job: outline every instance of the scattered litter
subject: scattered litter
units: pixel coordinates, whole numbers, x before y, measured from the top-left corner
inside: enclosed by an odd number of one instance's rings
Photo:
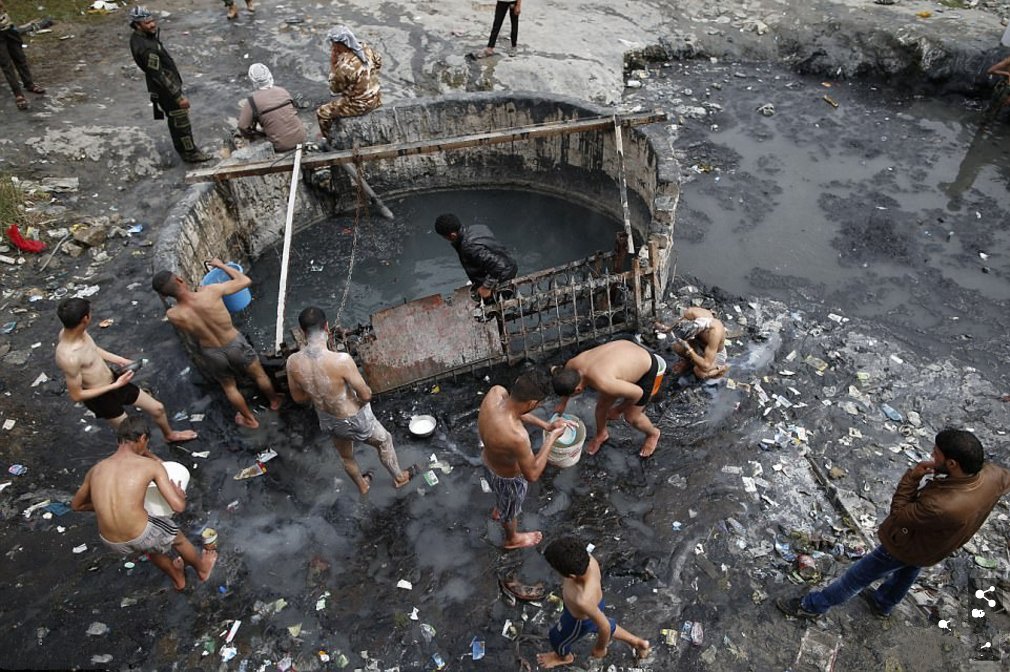
[[[259,453],[256,458],[257,462],[261,464],[266,463],[279,455],[272,449],[268,449]]]
[[[695,621],[692,625],[690,633],[690,637],[691,641],[694,646],[702,646],[704,639],[704,630],[701,622]]]
[[[234,658],[237,654],[237,647],[231,646],[226,646],[221,648],[219,654],[223,661],[227,662]]]
[[[885,403],[880,405],[881,410],[886,417],[895,422],[902,422],[903,418],[902,414],[889,405]]]
[[[839,108],[839,103],[829,96],[825,95],[821,98],[834,108]]]
[[[57,516],[61,516],[71,511],[71,508],[65,504],[61,502],[54,502],[45,506],[46,510]]]
[[[300,636],[302,629],[302,622],[294,625],[288,626],[287,630],[291,636],[296,638]]]
[[[485,655],[485,641],[475,637],[471,640],[471,654],[473,660],[481,660]]]
[[[110,628],[104,623],[100,622],[93,622],[88,628],[86,632],[87,636],[101,636],[107,634]]]
[[[427,485],[432,487],[439,483],[439,480],[433,471],[429,470],[423,474],[423,478]]]
[[[20,476],[27,472],[27,467],[23,465],[19,464],[12,464],[8,469],[8,473],[15,476]]]
[[[51,500],[47,499],[40,502],[30,506],[26,508],[23,512],[23,514],[26,519],[30,518],[33,513],[37,510],[47,507],[50,503]]]
[[[396,587],[407,590],[412,590],[412,585],[409,581],[401,579],[397,582]]]
[[[508,639],[513,640],[518,636],[518,631],[510,619],[506,619],[506,621],[504,622],[501,634]]]
[[[331,659],[327,652],[324,650],[318,650],[317,654],[320,660],[320,662],[325,663],[330,661]]]
[[[485,494],[489,494],[492,492],[491,487],[486,479],[482,477],[480,480],[480,485],[482,490]],[[5,429],[9,429],[5,424]],[[7,422],[13,422],[12,420]]]
[[[49,381],[49,378],[44,371],[37,376],[37,377],[31,385],[33,388],[38,386]]]
[[[416,621],[419,620],[419,611],[417,607],[413,607],[411,612],[409,615],[410,620]]]
[[[829,313],[827,317],[831,320],[839,324],[844,322],[849,320],[843,316],[837,314]]]
[[[12,419],[6,419],[3,424],[3,429],[7,431],[11,430],[16,424],[16,420]],[[490,493],[490,490],[485,491]]]
[[[994,559],[978,555],[975,555],[974,558],[975,563],[979,566],[988,569],[996,569],[998,566],[998,562]]]
[[[660,630],[660,633],[663,638],[665,643],[669,646],[676,646],[678,639],[679,635],[679,631],[675,629],[667,629],[665,628]]]
[[[205,414],[194,414],[189,416],[190,423],[191,422],[200,422],[204,420]]]
[[[425,641],[425,642],[430,643],[434,638],[436,634],[436,629],[431,625],[423,622],[420,626],[420,630],[422,637]]]
[[[443,659],[439,653],[432,654],[432,660],[435,666],[435,670],[441,670],[445,669],[446,665]]]
[[[144,228],[142,224],[134,224],[127,229],[127,233],[132,234],[138,234],[143,232]]]
[[[190,452],[190,455],[193,457],[205,459],[209,457],[211,451],[200,451],[198,452]]]
[[[88,550],[88,547],[86,543],[80,545],[73,548],[72,551],[75,554],[79,554],[84,552]]]
[[[262,464],[258,463],[257,464],[244,468],[233,477],[234,480],[241,480],[258,477],[267,471]]]
[[[113,660],[113,656],[110,654],[98,654],[91,657],[91,663],[95,665],[106,665]]]
[[[682,525],[681,521],[673,521],[671,525],[674,532],[678,532],[682,530]]]
[[[320,611],[326,608],[326,599],[330,596],[330,592],[326,591],[316,602],[315,609],[316,607],[316,611]]]
[[[757,111],[764,116],[769,117],[773,116],[776,112],[774,105],[770,103],[766,103],[757,107],[756,110]]]
[[[5,334],[9,334],[13,332],[17,325],[17,321],[11,321],[3,324],[0,328],[0,333]]]

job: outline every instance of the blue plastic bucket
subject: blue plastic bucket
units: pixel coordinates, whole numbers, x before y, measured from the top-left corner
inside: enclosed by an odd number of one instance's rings
[[[235,293],[223,296],[223,301],[228,311],[233,314],[239,312],[247,307],[251,302],[252,298],[251,293],[247,287]],[[230,280],[230,276],[224,271],[218,268],[213,268],[204,276],[201,282],[201,286],[222,283]],[[226,265],[240,272],[244,272],[242,266],[235,262],[228,262]]]

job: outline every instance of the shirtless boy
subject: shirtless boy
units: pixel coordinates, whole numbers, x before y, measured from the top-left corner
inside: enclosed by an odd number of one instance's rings
[[[601,659],[607,655],[609,645],[612,639],[628,643],[635,650],[638,661],[647,657],[650,651],[650,643],[619,627],[615,620],[606,616],[601,583],[601,572],[598,562],[586,549],[585,544],[571,537],[562,537],[550,543],[543,553],[549,564],[564,577],[562,595],[564,606],[559,623],[549,631],[549,637],[553,651],[536,655],[538,664],[546,669],[570,664],[575,660],[570,648],[580,639],[591,633],[597,633],[597,639],[591,653],[594,658]]]
[[[197,341],[204,366],[219,383],[233,407],[238,410],[234,419],[237,424],[252,429],[259,428],[259,422],[248,406],[236,383],[236,375],[248,374],[269,401],[271,410],[277,410],[281,404],[281,399],[274,389],[253,348],[241,333],[233,326],[230,314],[224,304],[223,297],[240,291],[251,285],[251,278],[216,258],[207,263],[225,272],[231,278],[226,282],[199,286],[197,291],[192,291],[179,276],[164,270],[157,273],[152,280],[152,288],[163,297],[173,297],[177,303],[166,311],[167,319],[177,328],[193,337]]]
[[[123,421],[117,428],[118,449],[111,456],[99,462],[87,472],[83,483],[71,501],[71,507],[76,511],[95,511],[101,539],[108,547],[124,556],[147,553],[152,563],[169,577],[177,591],[185,589],[185,564],[195,569],[201,582],[208,580],[217,558],[216,550],[197,551],[171,518],[149,515],[144,508],[144,499],[151,481],[155,482],[159,491],[174,512],[181,513],[186,507],[185,491],[169,479],[168,473],[160,462],[145,456],[148,451],[149,429],[141,418],[131,417]],[[173,560],[167,554],[173,549],[181,556]]]
[[[163,434],[166,441],[172,444],[197,439],[197,432],[190,430],[175,431],[170,427],[164,405],[131,383],[134,374],[132,370],[115,377],[108,365],[127,366],[132,361],[99,348],[87,331],[92,319],[90,302],[80,297],[61,300],[56,311],[63,327],[59,334],[55,355],[56,363],[65,376],[68,393],[73,402],[81,402],[99,418],[107,420],[115,429],[127,418],[124,406],[138,406],[151,417]]]
[[[555,367],[552,380],[555,393],[563,397],[556,410],[559,414],[564,411],[570,397],[581,394],[587,387],[597,391],[597,403],[595,413],[596,435],[585,451],[590,455],[596,454],[609,437],[607,421],[623,417],[631,425],[647,436],[638,456],[648,458],[655,452],[661,431],[654,426],[644,412],[646,406],[661,386],[666,364],[662,358],[631,340],[620,339],[586,350],[570,360],[562,367]]]
[[[711,311],[698,307],[691,307],[684,311],[681,319],[673,325],[672,332],[678,341],[670,347],[683,359],[672,369],[678,374],[693,366],[693,373],[700,380],[716,379],[724,375],[729,369],[727,353],[725,347],[725,329],[723,323],[715,317]]]
[[[357,486],[362,495],[369,491],[373,477],[372,471],[361,473],[353,454],[353,441],[361,441],[376,448],[381,462],[391,475],[396,489],[405,486],[418,471],[416,465],[405,471],[400,469],[391,435],[375,417],[370,407],[371,391],[359,372],[350,354],[333,352],[327,349],[328,324],[324,312],[316,307],[308,307],[299,316],[299,324],[308,341],[305,348],[289,357],[286,367],[289,388],[292,399],[299,404],[311,401],[317,413],[321,429],[330,436],[342,460],[346,472]]]
[[[504,548],[508,550],[534,546],[544,537],[540,531],[518,532],[518,518],[528,490],[528,483],[537,481],[545,469],[551,446],[563,433],[570,423],[560,420],[549,423],[532,414],[546,395],[545,386],[532,374],[523,374],[517,378],[510,392],[500,385],[493,386],[485,396],[480,407],[478,418],[478,432],[483,445],[482,457],[487,473],[487,478],[496,497],[496,512],[505,532]],[[549,432],[538,452],[534,454],[524,422]]]

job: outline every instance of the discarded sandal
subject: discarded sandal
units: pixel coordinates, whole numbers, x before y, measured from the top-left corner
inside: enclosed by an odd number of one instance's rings
[[[33,84],[27,88],[28,91],[37,94],[46,94],[46,89],[37,84]]]
[[[15,102],[18,109],[23,111],[29,109],[29,103],[27,99],[22,95],[16,96]]]
[[[502,591],[521,601],[536,601],[544,599],[546,595],[546,588],[544,583],[540,582],[531,585],[523,584],[513,577],[506,579],[499,579],[499,585]]]

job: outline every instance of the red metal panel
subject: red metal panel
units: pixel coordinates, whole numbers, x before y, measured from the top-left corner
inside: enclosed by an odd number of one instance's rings
[[[447,300],[441,295],[433,295],[375,313],[371,318],[373,334],[356,349],[363,365],[367,382],[376,394],[502,356],[502,350],[495,320],[479,323],[473,316],[475,306],[467,288],[460,288]]]

